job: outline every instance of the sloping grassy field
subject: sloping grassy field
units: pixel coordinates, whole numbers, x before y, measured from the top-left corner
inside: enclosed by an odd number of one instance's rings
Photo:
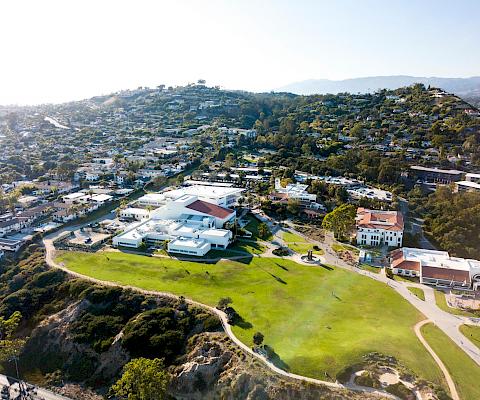
[[[391,288],[379,282],[343,269],[305,266],[279,258],[254,258],[245,264],[227,260],[212,264],[184,262],[173,259],[140,256],[118,252],[98,253],[65,252],[58,255],[57,261],[65,264],[69,269],[97,279],[130,285],[149,290],[166,291],[214,306],[221,297],[230,297],[234,300],[232,305],[244,320],[243,324],[234,327],[235,334],[246,344],[251,345],[253,335],[257,330],[265,334],[265,343],[272,347],[279,357],[279,366],[299,374],[325,379],[325,371],[333,378],[344,367],[362,360],[362,356],[373,351],[395,356],[420,377],[443,385],[443,380],[440,370],[415,336],[413,326],[424,317]]]

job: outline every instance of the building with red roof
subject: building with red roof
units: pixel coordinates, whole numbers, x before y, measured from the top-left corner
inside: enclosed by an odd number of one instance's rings
[[[406,247],[394,250],[390,255],[390,264],[393,274],[411,277],[418,277],[421,283],[432,285],[438,287],[468,290],[472,289],[476,290],[480,284],[480,261],[455,257],[450,256],[448,252],[444,251],[410,248]]]
[[[361,207],[357,209],[356,225],[357,229],[357,245],[379,246],[385,244],[391,247],[401,247],[403,239],[404,223],[402,212],[394,211],[371,210]]]

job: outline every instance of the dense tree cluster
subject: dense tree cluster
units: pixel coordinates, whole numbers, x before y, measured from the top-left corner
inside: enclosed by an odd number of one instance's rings
[[[440,248],[444,249],[456,256],[476,259],[480,259],[480,193],[453,193],[450,187],[439,187],[434,194],[430,195],[425,206],[427,212],[427,216],[425,221],[427,230],[432,238],[439,244]]]

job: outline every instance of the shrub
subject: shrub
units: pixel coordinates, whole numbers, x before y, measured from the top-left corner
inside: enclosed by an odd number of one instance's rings
[[[367,371],[365,371],[360,375],[355,377],[355,383],[361,386],[363,386],[375,388],[380,388],[381,386],[380,382],[373,376],[371,372]]]
[[[285,248],[280,247],[273,250],[272,253],[277,256],[288,256],[289,254],[289,250]]]
[[[203,326],[205,331],[216,331],[220,329],[221,328],[221,324],[219,319],[215,316],[211,315],[213,316],[208,316],[203,322]]]
[[[87,312],[82,315],[79,319],[72,324],[73,339],[77,342],[82,343],[89,343],[98,351],[105,351],[110,346],[106,346],[108,341],[112,342],[114,337],[120,332],[123,326],[123,318],[118,316],[104,315],[93,315]]]
[[[403,383],[399,382],[398,383],[389,385],[386,389],[387,392],[392,394],[402,399],[403,400],[415,400],[416,397]]]
[[[345,367],[337,373],[336,378],[339,382],[344,384],[348,382],[350,380],[351,376],[354,372],[354,368],[352,366],[349,366]]]
[[[133,357],[156,357],[165,358],[167,363],[171,362],[177,354],[179,354],[186,338],[195,321],[193,317],[186,313],[176,315],[175,310],[170,307],[165,307],[145,312],[141,315],[128,323],[125,327],[122,342],[126,349],[131,353]]]
[[[32,280],[29,285],[30,287],[45,288],[49,286],[56,285],[62,283],[65,279],[65,272],[58,270],[50,270],[41,273],[35,276]]]
[[[228,307],[233,301],[230,297],[223,297],[225,298],[220,298],[219,302],[218,300],[217,308],[221,310],[222,310]]]

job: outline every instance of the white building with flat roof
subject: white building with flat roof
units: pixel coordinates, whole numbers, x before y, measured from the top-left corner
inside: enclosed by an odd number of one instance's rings
[[[90,199],[91,201],[100,205],[102,205],[108,202],[113,200],[113,196],[105,194],[93,194]]]
[[[221,206],[226,207],[230,207],[234,205],[241,196],[244,189],[241,188],[217,186],[205,185],[191,185],[167,192],[164,194],[172,198],[184,195],[192,195],[196,196],[201,200]]]
[[[211,244],[203,239],[196,239],[180,237],[169,242],[167,246],[168,253],[177,253],[181,254],[199,256],[203,256],[207,254],[211,249]]]
[[[221,249],[226,249],[233,239],[233,233],[228,229],[223,228],[234,221],[236,216],[235,211],[218,205],[201,200],[197,196],[184,194],[177,198],[171,199],[172,193],[166,192],[164,198],[164,204],[150,213],[151,218],[139,223],[132,224],[121,234],[113,238],[113,245],[123,247],[138,248],[144,243],[148,245],[154,245],[168,240],[167,251],[173,253],[178,253],[190,255],[203,256],[212,248]],[[131,215],[136,214],[135,209],[127,209]]]
[[[316,202],[316,195],[308,193],[307,189],[309,185],[305,184],[295,183],[288,183],[284,188],[281,184],[280,178],[275,178],[275,192],[286,195],[290,199],[294,199],[307,202]]]
[[[480,192],[480,183],[475,181],[470,181],[464,180],[466,181],[461,181],[455,182],[455,191],[458,192]]]
[[[64,203],[69,204],[78,203],[87,201],[91,197],[86,194],[82,192],[75,192],[69,194],[62,197]]]
[[[427,284],[439,287],[460,289],[467,290],[477,290],[480,286],[480,261],[450,256],[448,252],[442,251],[403,247],[405,248],[394,250],[391,254],[391,267],[394,274],[419,278],[421,283]]]
[[[145,207],[152,207],[156,208],[165,205],[168,201],[165,195],[161,193],[148,193],[138,199],[136,203],[137,205]]]
[[[467,173],[465,177],[465,179],[466,181],[480,183],[480,174],[476,173]]]
[[[120,218],[125,219],[141,221],[148,219],[150,217],[150,213],[148,210],[141,208],[130,207],[120,211],[120,215],[119,213]]]

